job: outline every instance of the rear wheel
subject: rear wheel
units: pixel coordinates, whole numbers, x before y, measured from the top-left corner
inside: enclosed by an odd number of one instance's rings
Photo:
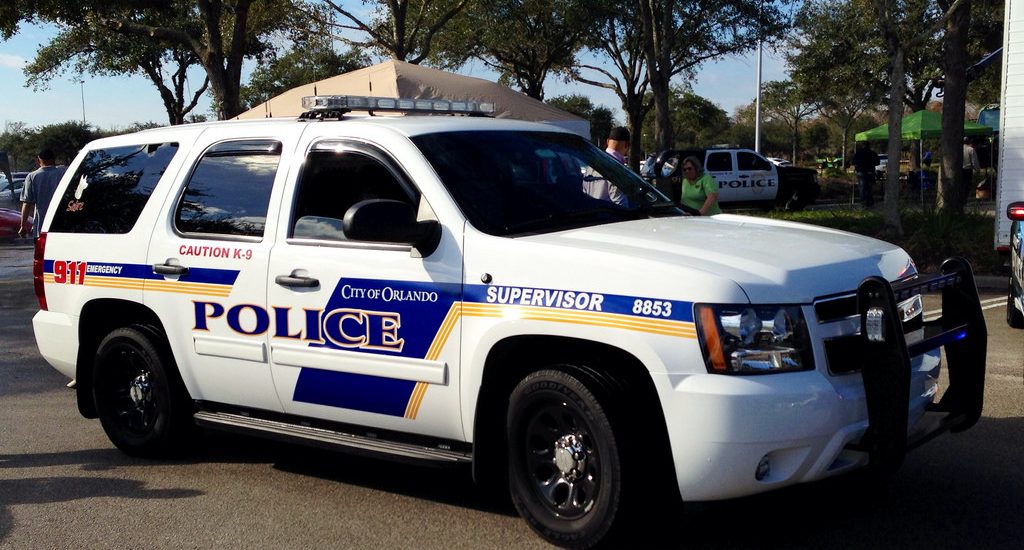
[[[1007,324],[1012,328],[1024,328],[1024,315],[1016,306],[1016,297],[1012,277],[1009,283],[1007,302],[1006,308],[1007,312]]]
[[[127,327],[114,330],[105,337],[98,347],[93,373],[93,390],[97,411],[104,430],[112,442],[122,451],[133,456],[156,457],[173,455],[180,451],[193,426],[187,396],[179,380],[171,378],[173,371],[173,360],[162,351],[155,340],[156,336],[141,327]]]
[[[559,370],[544,370],[530,374],[513,390],[509,404],[508,420],[510,487],[513,501],[518,511],[535,531],[550,542],[567,547],[586,548],[597,544],[611,529],[618,514],[622,490],[621,456],[619,442],[605,409],[590,387],[579,378]]]

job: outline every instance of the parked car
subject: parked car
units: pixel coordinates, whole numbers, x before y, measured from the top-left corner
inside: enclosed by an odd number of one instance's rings
[[[1007,304],[1007,324],[1013,328],[1024,328],[1024,292],[1022,292],[1022,283],[1024,279],[1024,239],[1024,202],[1015,202],[1008,205],[1006,215],[1012,222],[1010,234],[1010,249],[1011,273],[1009,278]]]
[[[29,172],[12,172],[12,177],[14,185],[14,197],[9,196],[11,193],[9,184],[6,175],[0,173],[0,198],[11,200],[18,200],[25,180]]]
[[[791,162],[785,159],[776,157],[766,157],[768,161],[769,161],[778,166],[794,166]]]
[[[18,231],[20,226],[21,216],[20,212],[12,209],[4,208],[0,208],[0,239],[15,238],[19,236]]]
[[[681,193],[682,160],[691,155],[703,160],[705,171],[714,177],[720,188],[718,200],[722,208],[750,207],[771,208],[776,207],[799,211],[815,201],[820,191],[815,170],[787,165],[776,164],[750,149],[726,147],[715,147],[704,149],[666,150],[646,163],[640,174],[654,183],[664,193],[675,201],[679,200]]]

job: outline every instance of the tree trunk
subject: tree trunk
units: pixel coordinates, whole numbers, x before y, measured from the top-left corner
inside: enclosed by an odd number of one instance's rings
[[[794,121],[793,128],[793,133],[792,152],[791,161],[794,165],[797,164],[797,150],[799,146],[799,129],[798,122]]]
[[[643,121],[645,113],[643,107],[643,98],[629,94],[623,107],[626,109],[627,123],[630,130],[630,149],[628,161],[629,167],[633,170],[638,172],[643,153],[641,145],[641,141],[642,137],[641,133]]]
[[[902,120],[903,114],[903,98],[905,86],[904,51],[897,36],[889,35],[887,39],[889,51],[891,55],[889,114],[889,139],[887,151],[889,161],[885,186],[885,194],[883,208],[883,216],[886,233],[894,237],[898,237],[903,235],[900,212],[900,171]]]
[[[946,214],[962,214],[970,190],[970,182],[962,182],[964,119],[967,86],[966,71],[968,61],[967,42],[970,19],[971,1],[966,0],[948,20],[945,28],[946,46],[944,61],[945,84],[944,91],[942,118],[941,161],[941,174],[935,206]]]
[[[654,98],[656,145],[659,150],[673,148],[673,129],[671,123],[669,100],[670,96],[670,52],[665,49],[670,41],[672,8],[656,0],[638,0],[644,37],[644,52],[651,92]]]

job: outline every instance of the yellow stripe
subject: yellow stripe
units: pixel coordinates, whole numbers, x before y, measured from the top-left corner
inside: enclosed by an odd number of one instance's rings
[[[436,360],[439,356],[446,342],[461,316],[462,302],[454,302],[448,312],[425,357],[428,360]]]
[[[535,320],[623,329],[684,338],[696,338],[695,325],[690,322],[637,318],[622,314],[585,312],[523,306],[512,306],[488,304],[463,304],[463,315],[479,317],[516,317],[526,320]]]
[[[424,382],[417,382],[411,395],[405,413],[405,417],[411,419],[415,419],[425,394],[428,384]]]
[[[232,285],[208,283],[187,283],[171,281],[160,281],[132,278],[86,276],[82,284],[85,286],[131,290],[136,290],[205,295],[223,297],[229,296],[232,290]],[[44,283],[57,284],[54,279],[54,274],[44,274]]]

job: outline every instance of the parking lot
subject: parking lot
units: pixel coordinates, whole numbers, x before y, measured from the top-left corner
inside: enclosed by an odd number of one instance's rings
[[[495,503],[473,486],[467,469],[437,470],[370,460],[218,434],[207,435],[204,446],[183,460],[154,462],[129,458],[112,447],[97,421],[80,418],[66,380],[39,358],[29,323],[36,308],[30,277],[31,249],[24,240],[0,243],[0,327],[4,343],[0,364],[0,548],[120,547],[445,548],[527,548],[544,546],[508,504]],[[749,498],[688,506],[681,521],[637,535],[643,539],[660,533],[670,537],[661,547],[725,548],[820,547],[1015,548],[1024,533],[1019,511],[1024,509],[1024,479],[1018,466],[1024,447],[1024,332],[1007,329],[998,293],[988,291],[986,317],[990,333],[985,413],[978,425],[966,433],[947,435],[909,454],[904,466],[885,488],[867,489],[854,478],[843,478]],[[650,472],[651,483],[672,483],[668,473]]]

